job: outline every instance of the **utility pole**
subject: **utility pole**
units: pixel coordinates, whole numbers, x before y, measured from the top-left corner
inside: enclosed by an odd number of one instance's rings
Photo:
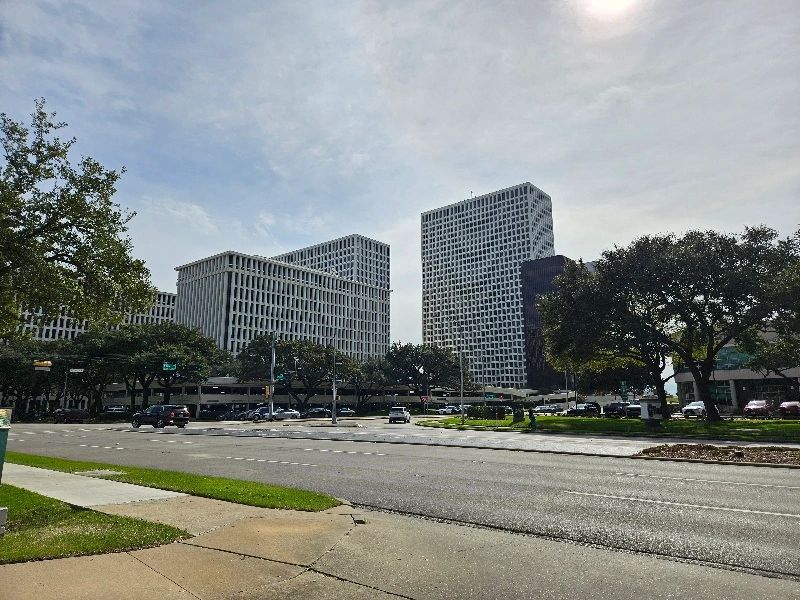
[[[275,382],[275,365],[276,359],[275,336],[273,332],[271,347],[271,362],[270,381],[269,404],[269,411],[270,419],[273,419],[274,398]]]
[[[465,420],[464,409],[464,386],[463,363],[462,352],[459,348],[459,356],[460,378],[460,401],[461,423],[463,425]]]
[[[336,338],[334,336],[333,357],[333,361],[332,392],[333,396],[332,407],[332,424],[337,424],[337,402],[336,367],[336,347],[335,342]]]

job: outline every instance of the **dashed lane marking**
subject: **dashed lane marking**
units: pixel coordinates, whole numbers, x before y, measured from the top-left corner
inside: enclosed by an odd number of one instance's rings
[[[82,444],[79,444],[79,447],[98,449],[115,450],[124,450],[127,448],[117,446],[113,447],[107,446],[102,446]]]
[[[710,510],[717,510],[721,511],[743,513],[796,518],[800,519],[800,514],[784,513],[724,507],[694,504],[657,500],[601,494],[572,491],[564,491],[565,494],[630,501],[653,504]]]
[[[317,467],[318,465],[311,463],[303,463],[287,461],[274,460],[239,457],[226,456],[225,459],[232,460],[243,460],[247,462],[258,462],[272,464],[280,464],[294,466],[300,466]]]
[[[693,478],[674,477],[644,474],[618,472],[614,475],[622,476],[672,481],[682,481],[696,483],[706,483],[730,485],[767,488],[774,488],[796,490],[800,489],[800,486],[791,486],[775,484],[767,484],[743,482],[739,482]]]

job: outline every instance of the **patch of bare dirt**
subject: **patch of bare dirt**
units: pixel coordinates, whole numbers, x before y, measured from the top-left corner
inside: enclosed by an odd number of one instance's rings
[[[731,462],[784,464],[789,465],[800,465],[800,449],[775,446],[721,446],[706,444],[667,444],[645,449],[636,456],[689,459],[715,460]]]

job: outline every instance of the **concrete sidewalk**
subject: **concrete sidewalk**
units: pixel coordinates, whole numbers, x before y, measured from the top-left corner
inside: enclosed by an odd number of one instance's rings
[[[345,505],[318,514],[257,508],[189,496],[178,497],[94,506],[95,510],[168,523],[191,532],[195,537],[161,547],[129,552],[0,566],[0,597],[4,600],[97,599],[164,600],[188,598],[383,600],[393,598],[431,599],[533,598],[674,599],[748,599],[800,598],[800,583],[621,552],[612,551],[498,531],[441,523],[429,520],[361,510]],[[88,490],[104,481],[85,477]]]
[[[89,507],[178,497],[186,495],[180,493],[87,476],[49,470],[10,463],[5,463],[3,471],[3,479],[4,483],[29,490],[76,506]]]

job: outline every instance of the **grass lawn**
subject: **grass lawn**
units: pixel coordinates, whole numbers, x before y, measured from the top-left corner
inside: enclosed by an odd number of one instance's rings
[[[107,476],[106,478],[118,481],[179,492],[252,506],[307,511],[320,511],[339,505],[339,501],[330,496],[314,492],[247,481],[148,468],[125,466],[103,463],[79,461],[13,452],[6,452],[6,462],[66,472],[71,472],[104,469],[120,471],[120,475]]]
[[[127,517],[109,515],[78,507],[19,488],[4,484],[0,488],[0,505],[8,507],[8,518],[5,535],[0,541],[0,564],[26,561],[139,549],[164,544],[188,537],[189,533],[170,526]]]
[[[740,420],[711,423],[698,419],[677,419],[665,421],[662,429],[655,433],[648,431],[643,421],[636,419],[573,417],[543,415],[537,417],[537,430],[567,433],[586,433],[628,435],[654,435],[776,442],[800,442],[800,420]],[[528,429],[528,418],[524,422],[513,424],[511,416],[503,420],[465,419],[466,427],[486,427],[490,428],[505,427],[516,429]],[[417,422],[424,426],[455,428],[461,427],[460,416],[437,421]]]

